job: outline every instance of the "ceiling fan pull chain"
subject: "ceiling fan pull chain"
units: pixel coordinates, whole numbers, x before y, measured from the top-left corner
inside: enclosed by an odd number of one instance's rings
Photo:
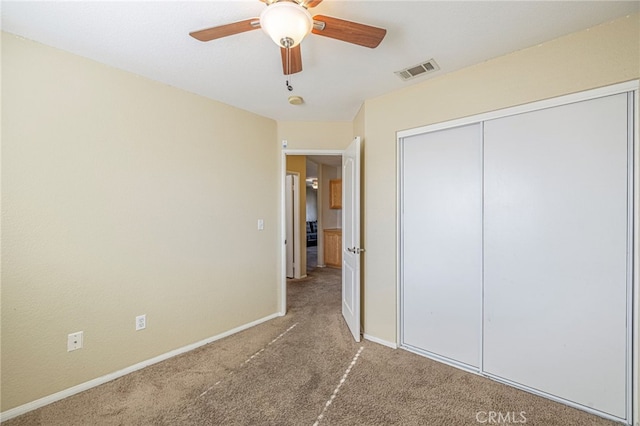
[[[285,62],[286,74],[288,78],[286,81],[286,86],[289,92],[293,91],[293,88],[289,81],[291,79],[292,81],[291,66],[291,51],[290,47],[286,47],[285,50]]]

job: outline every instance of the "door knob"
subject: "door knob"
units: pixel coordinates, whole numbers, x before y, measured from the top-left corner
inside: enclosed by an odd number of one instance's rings
[[[347,251],[351,253],[358,254],[359,254],[365,251],[365,249],[357,248],[358,247],[355,247],[351,248],[347,248]]]

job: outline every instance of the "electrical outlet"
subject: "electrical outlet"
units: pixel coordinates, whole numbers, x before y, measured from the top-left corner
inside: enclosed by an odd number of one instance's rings
[[[259,231],[260,230],[264,230],[264,220],[262,219],[258,219],[257,226]]]
[[[83,331],[79,331],[74,333],[68,334],[67,348],[68,352],[83,348]]]
[[[146,328],[146,314],[144,315],[140,315],[136,317],[135,322],[135,327],[136,331],[138,331]]]

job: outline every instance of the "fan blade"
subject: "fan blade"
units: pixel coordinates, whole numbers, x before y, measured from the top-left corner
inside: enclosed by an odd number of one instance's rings
[[[295,2],[304,7],[308,9],[311,8],[315,7],[320,4],[323,0],[294,0]],[[258,0],[260,1],[268,5],[269,5],[278,1],[279,0]]]
[[[321,15],[317,15],[312,18],[325,26],[323,29],[316,28],[315,24],[312,30],[312,33],[371,48],[374,48],[378,46],[386,34],[386,29],[379,28],[353,22],[331,17]]]
[[[189,35],[199,40],[204,42],[240,33],[253,30],[260,28],[258,17],[224,25],[218,26],[189,33]]]
[[[281,54],[283,69],[283,74],[288,75],[293,74],[302,71],[302,62],[300,44],[294,47],[289,49],[281,48]]]
[[[323,0],[306,0],[301,3],[301,5],[308,9],[311,8],[313,8],[319,5],[322,1]]]

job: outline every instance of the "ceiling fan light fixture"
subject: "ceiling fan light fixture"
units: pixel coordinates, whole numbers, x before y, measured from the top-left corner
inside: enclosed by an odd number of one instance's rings
[[[281,1],[268,5],[262,12],[260,16],[260,26],[272,39],[278,46],[287,48],[296,47],[311,30],[313,26],[313,19],[308,11],[303,7],[295,3],[288,1]]]

